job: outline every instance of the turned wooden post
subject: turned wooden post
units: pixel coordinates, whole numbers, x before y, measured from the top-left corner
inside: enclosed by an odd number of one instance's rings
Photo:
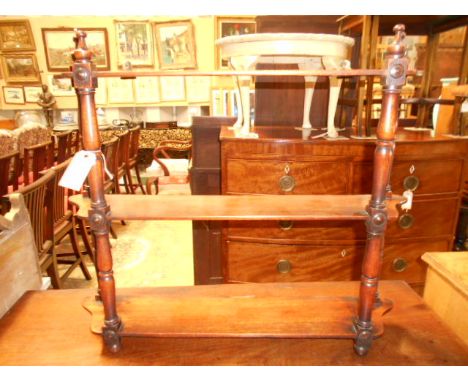
[[[101,143],[98,127],[95,103],[95,90],[97,86],[97,78],[94,74],[95,67],[91,60],[92,52],[88,50],[85,40],[87,34],[81,31],[76,31],[75,43],[76,48],[73,54],[72,79],[78,98],[79,118],[83,150],[96,154],[96,161],[88,175],[89,191],[91,202],[91,208],[89,212],[89,223],[96,240],[96,255],[99,289],[104,308],[105,322],[103,329],[103,336],[106,344],[110,351],[115,352],[120,349],[120,337],[119,332],[122,326],[121,321],[116,311],[115,286],[113,274],[111,249],[109,240],[110,224],[110,211],[104,196],[103,177],[104,162],[100,147]]]
[[[377,297],[379,276],[382,264],[384,244],[384,235],[387,224],[387,218],[386,199],[388,195],[388,188],[394,155],[394,138],[398,123],[398,114],[401,88],[405,83],[408,60],[405,56],[405,48],[403,42],[405,35],[405,29],[404,25],[399,24],[394,27],[395,41],[387,50],[386,56],[387,64],[387,74],[382,79],[384,93],[380,120],[377,129],[377,139],[374,160],[373,182],[371,199],[367,208],[368,218],[366,222],[367,230],[367,240],[365,254],[362,268],[358,316],[355,320],[354,325],[356,331],[355,350],[360,355],[366,354],[370,347],[373,339],[372,313]]]

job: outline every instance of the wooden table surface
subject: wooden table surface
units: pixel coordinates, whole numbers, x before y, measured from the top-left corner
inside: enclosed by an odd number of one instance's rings
[[[353,351],[352,340],[244,338],[143,338],[127,337],[123,339],[121,352],[114,354],[109,353],[102,344],[101,337],[90,332],[90,314],[82,307],[81,303],[95,293],[90,289],[68,290],[53,290],[42,292],[27,292],[11,311],[0,320],[0,365],[468,365],[468,349],[424,303],[422,299],[404,282],[384,280],[381,284],[381,297],[393,300],[394,308],[384,317],[385,331],[382,337],[376,340],[367,356],[359,357]],[[348,282],[350,291],[358,291],[358,282]]]

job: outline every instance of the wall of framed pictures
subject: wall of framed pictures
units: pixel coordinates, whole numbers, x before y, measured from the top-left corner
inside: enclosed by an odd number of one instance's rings
[[[93,49],[98,70],[112,71],[131,70],[135,72],[153,70],[210,70],[223,69],[214,44],[215,40],[238,26],[238,22],[242,20],[242,31],[255,30],[255,16],[243,18],[206,16],[194,17],[120,17],[40,16],[30,17],[24,16],[12,17],[0,16],[0,86],[8,88],[0,93],[0,110],[38,109],[35,91],[40,89],[41,84],[46,84],[57,99],[57,109],[72,109],[77,107],[75,94],[69,80],[52,78],[55,74],[66,71],[71,63],[71,53],[73,49],[73,29],[78,27],[88,34],[87,40],[89,48]],[[230,77],[210,77],[202,79],[182,77],[176,80],[178,87],[175,92],[167,95],[167,80],[158,78],[132,80],[132,96],[115,98],[115,93],[109,97],[109,87],[116,84],[108,81],[101,81],[98,89],[99,105],[105,107],[138,106],[170,106],[211,105],[211,90],[219,88],[228,89],[233,87]]]

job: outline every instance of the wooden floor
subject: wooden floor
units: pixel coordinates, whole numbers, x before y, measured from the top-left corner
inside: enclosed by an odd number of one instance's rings
[[[369,354],[362,358],[353,352],[352,340],[314,339],[246,338],[161,338],[124,337],[121,351],[116,354],[109,353],[103,346],[100,336],[92,333],[90,329],[91,318],[89,312],[82,307],[82,303],[95,293],[91,290],[54,290],[43,292],[28,292],[0,322],[0,365],[468,365],[468,349],[424,303],[420,297],[403,282],[385,281],[381,283],[381,297],[392,300],[395,306],[384,318],[385,331],[382,337],[375,341]],[[358,282],[347,282],[350,292],[357,293]]]

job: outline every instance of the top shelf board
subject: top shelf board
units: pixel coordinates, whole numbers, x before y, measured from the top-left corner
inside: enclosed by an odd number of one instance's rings
[[[110,194],[106,196],[106,200],[110,207],[112,220],[301,220],[305,221],[316,220],[367,220],[366,207],[370,200],[370,195],[128,195]],[[88,218],[88,212],[90,208],[90,199],[79,195],[71,196],[69,200],[79,208],[77,214],[78,218]],[[388,219],[394,219],[398,217],[397,205],[405,199],[395,196],[394,199],[388,201]]]
[[[380,69],[344,69],[342,70],[261,70],[239,71],[205,71],[191,70],[179,71],[175,70],[171,71],[139,71],[131,72],[127,71],[107,72],[102,72],[94,71],[94,76],[99,78],[112,77],[118,77],[124,79],[133,79],[138,77],[159,76],[245,76],[321,76],[344,77],[367,76],[386,76],[388,70]],[[54,78],[72,78],[72,72],[66,72],[54,75]],[[406,74],[421,76],[422,71],[408,70]]]

